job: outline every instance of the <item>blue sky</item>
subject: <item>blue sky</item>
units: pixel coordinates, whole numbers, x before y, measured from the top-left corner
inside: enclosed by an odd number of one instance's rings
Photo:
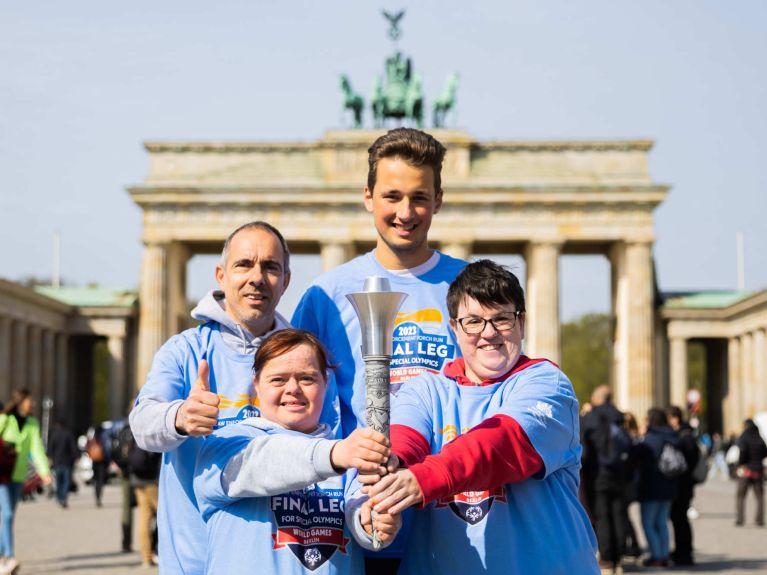
[[[407,8],[400,45],[423,75],[426,97],[436,97],[451,70],[461,73],[457,115],[450,123],[481,139],[651,138],[657,142],[649,160],[654,181],[673,186],[667,200],[656,212],[656,264],[661,290],[736,288],[736,231],[745,233],[747,289],[767,288],[767,173],[763,168],[767,150],[767,72],[765,68],[767,3],[756,1],[512,1],[328,2],[182,1],[111,3],[88,1],[3,2],[0,10],[0,277],[51,276],[52,233],[62,233],[62,274],[67,282],[136,287],[141,255],[141,215],[124,188],[144,180],[148,159],[141,142],[156,139],[314,139],[341,123],[338,75],[347,72],[355,88],[367,96],[391,46],[379,10]],[[567,257],[562,260],[562,314],[564,318],[608,307],[608,267],[604,259]],[[190,295],[199,296],[210,284],[213,261],[197,257],[190,266]],[[285,307],[297,298],[320,263],[303,258]]]

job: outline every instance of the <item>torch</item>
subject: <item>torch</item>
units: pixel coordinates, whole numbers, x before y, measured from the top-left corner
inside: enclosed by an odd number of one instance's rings
[[[376,276],[366,277],[363,292],[347,294],[360,322],[362,345],[362,354],[365,365],[366,398],[365,405],[365,415],[368,426],[389,438],[390,424],[390,367],[392,351],[392,334],[397,313],[407,294],[390,290],[390,284],[387,278]],[[377,532],[373,531],[373,545],[376,550],[382,548]]]

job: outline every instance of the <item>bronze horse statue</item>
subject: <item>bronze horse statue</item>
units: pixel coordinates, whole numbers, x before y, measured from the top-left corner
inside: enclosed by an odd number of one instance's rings
[[[447,114],[455,105],[459,76],[457,72],[453,72],[448,76],[444,90],[432,105],[433,113],[433,124],[435,128],[445,128],[445,118]]]
[[[343,95],[343,107],[344,111],[351,110],[353,114],[355,128],[360,128],[362,125],[362,112],[364,108],[364,101],[361,95],[353,91],[351,84],[348,78],[344,73],[340,77],[340,85]]]

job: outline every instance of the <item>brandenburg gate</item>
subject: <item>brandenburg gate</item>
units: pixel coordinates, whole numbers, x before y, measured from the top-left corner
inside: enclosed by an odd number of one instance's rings
[[[431,244],[454,256],[468,259],[473,254],[521,254],[526,261],[527,331],[524,350],[530,355],[546,357],[560,361],[559,290],[559,256],[565,254],[602,254],[611,264],[613,339],[611,377],[617,405],[642,414],[652,405],[667,403],[668,393],[663,376],[655,371],[656,336],[653,211],[665,198],[669,187],[653,182],[647,167],[652,141],[478,141],[462,130],[433,129],[429,131],[449,148],[443,170],[444,204],[430,231]],[[362,205],[362,190],[367,174],[367,148],[382,131],[357,129],[329,131],[319,140],[310,142],[148,142],[149,172],[144,183],[128,190],[143,212],[143,257],[139,292],[140,310],[137,385],[142,385],[154,354],[166,339],[188,325],[185,274],[188,260],[195,254],[218,253],[227,235],[238,225],[253,220],[267,220],[285,235],[292,253],[320,254],[326,270],[372,248],[377,237],[371,218]]]

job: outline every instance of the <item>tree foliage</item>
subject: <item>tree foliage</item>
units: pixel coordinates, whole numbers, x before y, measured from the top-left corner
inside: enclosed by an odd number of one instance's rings
[[[609,384],[610,356],[612,347],[611,342],[611,324],[609,314],[585,314],[573,322],[563,324],[561,328],[562,350],[562,369],[568,376],[573,384],[578,399],[581,404],[588,401],[594,388],[602,384]]]

